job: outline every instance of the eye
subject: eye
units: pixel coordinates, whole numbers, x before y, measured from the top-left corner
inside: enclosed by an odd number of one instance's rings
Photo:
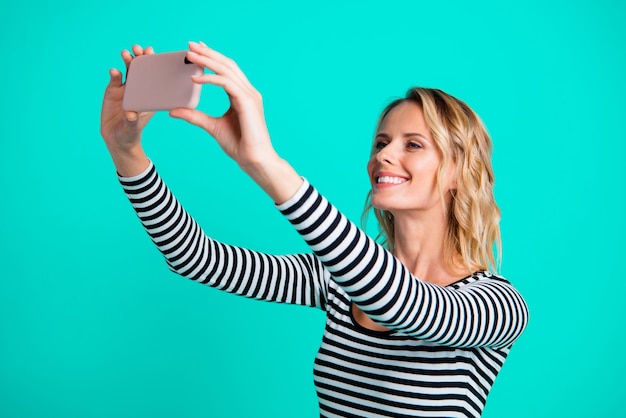
[[[376,140],[374,144],[374,149],[378,151],[385,147],[387,144],[387,142],[382,140]]]
[[[418,142],[414,141],[410,141],[407,143],[407,147],[411,149],[419,149],[423,148],[422,144]]]

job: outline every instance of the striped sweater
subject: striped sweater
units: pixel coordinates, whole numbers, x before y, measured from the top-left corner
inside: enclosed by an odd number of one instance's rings
[[[513,343],[525,328],[528,318],[527,306],[518,292],[504,279],[483,270],[445,287],[431,284],[418,279],[391,254],[361,231],[324,198],[306,181],[291,199],[277,207],[292,224],[311,248],[314,253],[281,256],[269,255],[217,242],[208,237],[174,197],[151,164],[138,176],[119,179],[143,225],[173,271],[192,280],[229,292],[261,300],[310,306],[326,310],[327,318],[323,339],[315,360],[314,375],[321,416],[336,417],[390,416],[395,417],[479,417],[484,406],[487,395]],[[385,332],[373,331],[360,326],[352,315],[352,303],[356,305],[378,323],[391,329]]]

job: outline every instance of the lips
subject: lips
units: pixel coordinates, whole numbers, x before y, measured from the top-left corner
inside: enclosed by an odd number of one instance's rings
[[[407,182],[409,178],[402,176],[398,175],[394,173],[384,172],[376,173],[375,180],[376,187],[388,187],[398,185]]]
[[[400,184],[406,182],[407,180],[403,178],[390,176],[381,176],[377,177],[377,184]]]

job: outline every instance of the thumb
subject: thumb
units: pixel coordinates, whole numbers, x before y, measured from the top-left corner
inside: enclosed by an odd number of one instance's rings
[[[138,123],[139,116],[138,112],[130,111],[126,111],[124,115],[125,115],[125,119],[128,125],[134,125]]]
[[[181,108],[177,108],[170,111],[169,115],[174,118],[182,119],[205,130],[210,134],[214,136],[214,133],[217,119],[209,116],[202,112],[195,109]]]

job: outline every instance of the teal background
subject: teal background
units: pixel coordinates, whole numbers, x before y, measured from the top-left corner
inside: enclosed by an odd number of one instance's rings
[[[139,224],[116,179],[115,172],[99,134],[99,111],[110,67],[121,67],[120,50],[138,42],[164,52],[186,48],[187,40],[202,40],[236,60],[262,94],[275,148],[354,221],[359,219],[368,185],[364,167],[376,118],[386,103],[413,85],[438,87],[468,102],[483,118],[493,138],[497,198],[503,213],[503,272],[523,293],[531,309],[531,323],[512,351],[490,395],[483,417],[555,417],[624,416],[626,360],[622,353],[626,334],[623,261],[625,153],[624,121],[626,86],[626,4],[622,1],[427,2],[419,1],[212,2],[208,1],[56,2],[4,0],[0,6],[1,91],[0,96],[0,255],[0,417],[316,417],[318,413],[311,368],[323,329],[324,314],[311,309],[256,302],[222,293],[175,276],[167,268]],[[180,200],[211,236],[229,243],[273,253],[307,251],[303,243],[262,192],[198,129],[159,113],[145,132],[145,149]],[[205,87],[199,108],[216,115],[226,110],[226,98],[219,89]]]

